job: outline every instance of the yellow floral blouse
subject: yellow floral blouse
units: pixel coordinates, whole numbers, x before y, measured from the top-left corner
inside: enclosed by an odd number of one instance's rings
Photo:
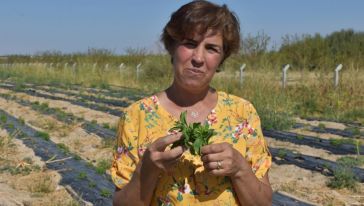
[[[159,103],[157,96],[152,96],[138,101],[128,107],[120,121],[117,139],[118,143],[114,155],[114,159],[111,170],[112,179],[117,188],[121,188],[129,182],[135,169],[136,165],[147,147],[158,138],[169,134],[169,130],[178,119],[168,113]],[[218,134],[210,138],[210,142],[215,143],[228,142],[246,158],[251,165],[253,171],[258,178],[262,178],[270,167],[271,163],[271,156],[268,150],[266,141],[262,134],[260,120],[254,108],[251,103],[241,98],[218,91],[218,102],[216,106],[206,118],[207,122]],[[174,173],[162,175],[155,190],[151,205],[239,205],[230,181],[228,177],[221,177],[213,176],[204,171],[203,165],[199,156],[194,156],[187,151],[183,155],[181,161],[177,163]]]

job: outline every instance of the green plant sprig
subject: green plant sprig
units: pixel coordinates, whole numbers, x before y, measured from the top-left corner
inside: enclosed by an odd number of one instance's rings
[[[182,138],[176,142],[172,144],[172,148],[179,146],[182,146],[190,150],[191,154],[194,155],[201,155],[201,148],[206,145],[209,144],[209,139],[214,135],[216,135],[216,132],[212,129],[210,129],[208,124],[206,122],[203,126],[200,122],[188,124],[186,120],[186,116],[187,112],[185,111],[183,112],[182,112],[180,116],[180,120],[175,122],[175,126],[169,130],[170,132],[175,131],[181,132],[182,134]]]

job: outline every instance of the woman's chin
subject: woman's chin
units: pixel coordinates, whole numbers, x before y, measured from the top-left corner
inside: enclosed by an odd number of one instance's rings
[[[200,90],[206,88],[204,87],[208,87],[208,85],[204,84],[203,83],[201,80],[196,80],[194,81],[190,80],[185,82],[184,81],[183,86],[184,88],[194,90]]]

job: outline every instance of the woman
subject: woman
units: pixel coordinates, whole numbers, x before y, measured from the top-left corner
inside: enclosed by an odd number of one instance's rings
[[[225,5],[221,6],[205,1],[194,1],[183,6],[174,13],[164,29],[162,36],[162,40],[171,57],[174,71],[174,79],[172,85],[164,91],[135,103],[125,110],[125,114],[119,123],[118,144],[111,170],[112,178],[117,188],[114,195],[114,205],[271,205],[272,192],[267,173],[271,163],[271,157],[261,131],[259,118],[253,106],[247,101],[238,97],[217,91],[209,85],[217,69],[231,53],[238,51],[240,39],[238,20],[228,9]],[[169,130],[179,118],[180,114],[187,110],[187,122],[206,122],[218,133],[210,139],[211,144],[202,147],[201,156],[195,156],[180,146],[170,149],[170,145],[182,138],[180,134],[170,134]]]

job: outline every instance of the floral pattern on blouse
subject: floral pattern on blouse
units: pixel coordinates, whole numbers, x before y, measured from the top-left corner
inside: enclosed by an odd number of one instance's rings
[[[139,160],[148,146],[150,144],[160,137],[170,134],[169,130],[178,119],[169,114],[159,103],[157,96],[151,96],[138,101],[129,106],[125,111],[119,122],[117,138],[117,145],[115,149],[113,162],[111,170],[111,176],[116,187],[121,188],[129,182]],[[216,106],[206,118],[206,122],[215,130],[217,134],[210,138],[210,142],[215,143],[228,142],[246,158],[251,165],[253,171],[257,178],[262,178],[271,166],[271,156],[261,130],[260,120],[255,109],[251,103],[239,97],[222,92],[218,92],[218,102]],[[180,162],[178,162],[173,173],[162,175],[159,180],[150,205],[239,205],[229,178],[213,176],[204,171],[202,162],[199,156],[194,156],[187,150],[183,155]]]

